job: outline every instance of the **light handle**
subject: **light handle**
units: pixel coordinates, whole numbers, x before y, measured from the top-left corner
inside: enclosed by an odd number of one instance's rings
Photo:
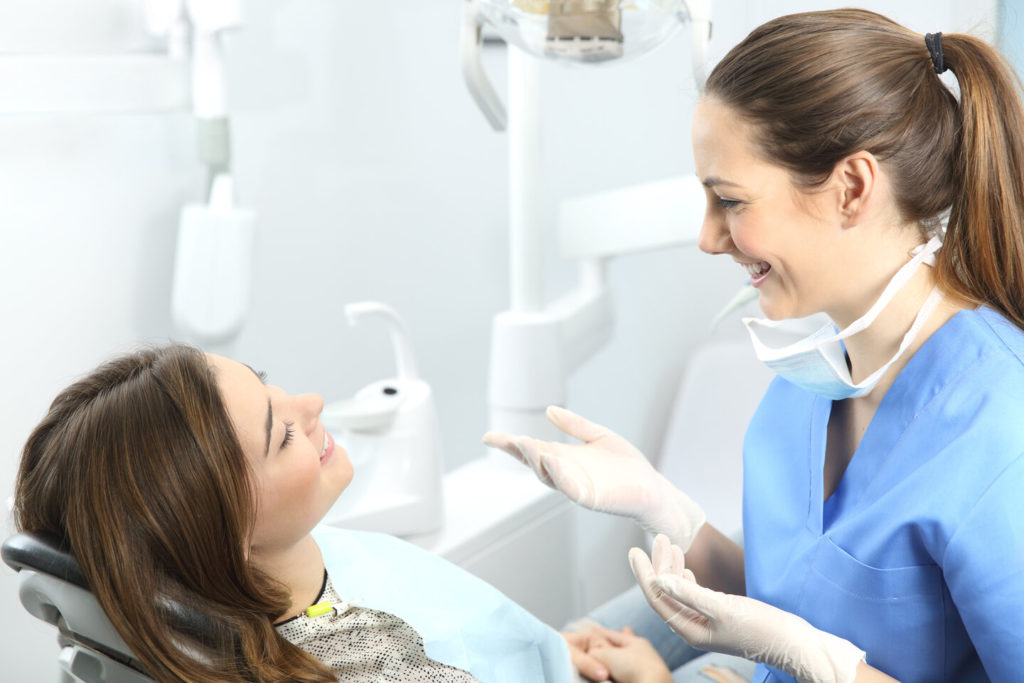
[[[467,0],[463,8],[463,18],[460,37],[460,59],[463,76],[470,93],[494,130],[499,132],[505,130],[507,123],[507,113],[505,107],[483,69],[480,57],[484,19],[479,10],[478,0]]]

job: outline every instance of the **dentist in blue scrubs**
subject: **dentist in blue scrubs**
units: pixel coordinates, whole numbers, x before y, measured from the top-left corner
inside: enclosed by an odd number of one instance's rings
[[[691,499],[655,471],[641,453],[613,432],[560,408],[548,410],[552,422],[582,443],[570,445],[493,432],[484,441],[522,459],[544,481],[586,507],[632,517],[657,536],[651,555],[633,548],[629,559],[648,602],[679,636],[695,647],[758,661],[755,681],[1024,681],[1024,116],[1017,78],[995,48],[966,34],[919,34],[869,11],[839,10],[784,16],[758,27],[714,68],[693,119],[693,151],[709,199],[699,244],[705,252],[730,257],[748,272],[766,319],[745,319],[757,355],[778,373],[749,426],[744,445],[744,547],[718,533]],[[820,313],[831,319],[814,334],[795,333],[787,321]]]

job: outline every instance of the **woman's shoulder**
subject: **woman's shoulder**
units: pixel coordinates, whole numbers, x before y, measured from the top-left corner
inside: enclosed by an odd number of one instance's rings
[[[1020,361],[1024,364],[1024,331],[1019,327],[996,310],[984,306],[975,311],[976,315],[981,319],[995,337]]]
[[[996,310],[982,305],[977,310],[966,310],[961,313],[966,324],[970,326],[973,333],[981,338],[995,352],[1000,352],[1011,365],[1015,363],[1024,370],[1024,331],[1019,327]]]
[[[998,472],[1024,453],[1024,360],[1024,331],[993,309],[981,307],[962,311],[954,317],[955,333],[946,336],[941,348],[926,358],[930,368],[914,376],[924,385],[919,405],[914,405],[912,422],[920,422],[919,429],[927,430],[928,438],[942,444],[942,452],[958,455],[950,460],[977,472]]]
[[[997,311],[983,305],[975,309],[962,309],[930,338],[907,366],[913,370],[909,374],[915,382],[930,386],[930,393],[954,391],[959,395],[1011,403],[1018,409],[1024,404],[1024,331]]]
[[[994,309],[982,306],[975,310],[965,310],[957,315],[958,333],[943,351],[947,362],[952,364],[961,363],[955,376],[954,386],[961,397],[971,397],[991,408],[1003,407],[1010,411],[1012,419],[1007,422],[1018,432],[1024,433],[1024,421],[1018,418],[1024,406],[1024,331]]]
[[[972,396],[985,399],[997,413],[1002,409],[1010,419],[1003,422],[1015,432],[1024,434],[1024,420],[1018,419],[1024,407],[1024,331],[997,311],[987,307],[980,307],[976,310],[964,311],[962,325],[968,338],[961,339],[961,344],[946,350],[947,355],[954,353],[971,358],[964,364],[957,383],[967,388]]]

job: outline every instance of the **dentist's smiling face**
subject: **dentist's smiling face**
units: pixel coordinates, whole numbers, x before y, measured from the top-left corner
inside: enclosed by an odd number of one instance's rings
[[[698,102],[693,121],[693,149],[697,175],[705,185],[708,203],[699,239],[699,247],[707,253],[729,255],[743,268],[760,294],[759,305],[767,317],[777,319],[801,317],[825,310],[842,294],[843,264],[839,242],[838,197],[832,181],[807,193],[794,185],[787,170],[766,160],[758,154],[753,139],[751,126],[726,106],[712,98],[705,97]]]
[[[353,478],[353,468],[345,450],[334,442],[319,419],[324,400],[316,394],[289,395],[278,387],[267,385],[246,365],[208,353],[207,359],[214,371],[222,397],[254,476],[257,494],[257,514],[251,545],[253,554],[286,550],[305,537],[324,515]]]

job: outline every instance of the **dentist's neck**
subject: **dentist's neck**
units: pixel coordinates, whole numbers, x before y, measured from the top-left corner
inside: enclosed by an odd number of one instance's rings
[[[907,267],[922,240],[917,226],[875,223],[860,226],[848,246],[849,272],[853,274],[848,291],[849,297],[837,302],[835,309],[827,311],[840,330],[845,330],[869,311],[878,301],[901,269]],[[895,355],[935,285],[934,268],[921,262],[866,329],[845,339],[844,343],[849,360],[852,382],[860,382],[884,365]],[[932,323],[938,317],[934,311],[918,332],[911,344],[889,368],[873,390],[864,398],[866,402],[880,402],[895,378],[920,346],[949,317],[944,315],[938,326]]]
[[[850,362],[852,379],[855,383],[861,381],[880,367],[896,354],[903,339],[913,324],[934,286],[934,278],[931,267],[922,264],[911,278],[880,313],[873,323],[864,330],[844,340]],[[889,369],[879,386],[881,396],[908,360],[930,333],[933,328],[926,322],[911,344]],[[841,330],[854,321],[852,320],[837,321]]]

